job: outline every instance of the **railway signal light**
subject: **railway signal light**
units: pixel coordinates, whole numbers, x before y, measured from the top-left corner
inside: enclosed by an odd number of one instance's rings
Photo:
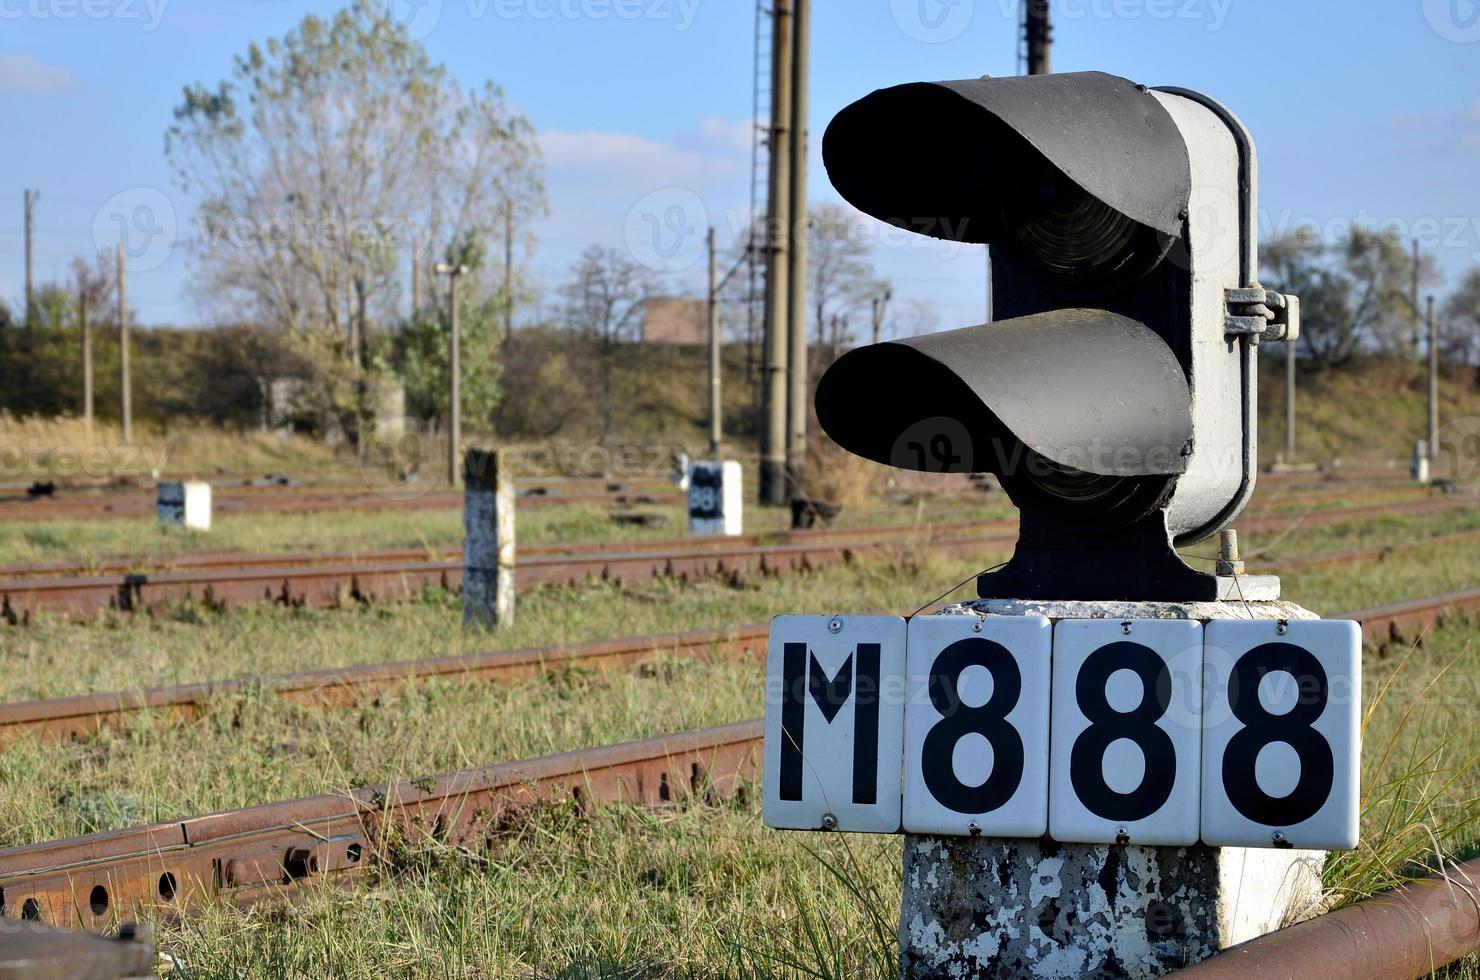
[[[876,461],[927,472],[995,472],[1021,513],[1020,543],[1007,566],[978,580],[981,596],[1038,599],[1217,599],[1230,585],[1184,564],[1175,548],[1218,534],[1249,500],[1255,481],[1257,344],[1295,338],[1299,302],[1258,286],[1255,217],[1256,161],[1252,139],[1237,118],[1212,99],[1181,89],[1152,89],[1100,72],[898,85],[875,92],[840,111],[824,133],[823,158],[833,184],[846,200],[876,218],[931,237],[991,245],[994,323],[858,348],[840,357],[819,382],[815,401],[820,425],[842,447]]]

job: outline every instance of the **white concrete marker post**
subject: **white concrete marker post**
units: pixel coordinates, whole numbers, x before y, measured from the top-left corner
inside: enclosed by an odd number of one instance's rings
[[[1421,485],[1428,485],[1430,481],[1430,455],[1427,441],[1418,439],[1415,443],[1413,461],[1411,467],[1411,475],[1415,482]]]
[[[695,535],[720,535],[737,536],[743,534],[743,493],[741,465],[735,461],[697,461],[690,466],[688,491],[689,531]]]
[[[160,524],[170,526],[182,526],[190,529],[205,531],[211,529],[212,489],[210,484],[202,481],[186,481],[182,482],[162,482],[157,485],[157,516]]]
[[[469,449],[465,456],[463,610],[463,625],[484,628],[495,627],[512,622],[515,608],[515,504],[513,475],[499,451]]]
[[[1261,935],[1318,910],[1323,850],[1139,845],[1133,835],[1151,826],[1127,821],[1122,843],[1068,843],[1054,840],[906,834],[899,932],[901,975],[908,978],[1027,976],[1044,978],[1151,977],[1203,959],[1228,946]],[[979,600],[947,608],[943,613],[1018,616],[1040,616],[1052,621],[1098,619],[1116,623],[1146,620],[1232,620],[1315,620],[1314,614],[1289,602],[1043,602]],[[1175,675],[1180,648],[1192,645],[1147,629],[1147,646],[1158,647]],[[1061,808],[1061,825],[1093,838],[1103,830]],[[1072,712],[1054,712],[1054,727],[1071,722]],[[1158,827],[1147,836],[1172,835],[1177,831]],[[1196,787],[1192,785],[1189,807],[1196,810]],[[1049,800],[1065,790],[1056,782]],[[1055,672],[1060,668],[1056,637]]]

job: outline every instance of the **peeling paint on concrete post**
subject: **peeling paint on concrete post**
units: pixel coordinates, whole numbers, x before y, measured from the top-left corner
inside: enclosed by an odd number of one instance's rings
[[[469,449],[465,455],[463,606],[463,625],[487,628],[513,622],[515,601],[515,500],[512,473],[499,451]]]
[[[901,976],[908,978],[1037,977],[1154,977],[1320,911],[1323,851],[1061,843],[1050,841],[908,835],[905,840],[899,933]],[[1314,619],[1315,615],[1289,602],[1197,603],[1030,602],[983,600],[947,607],[942,614],[1044,615],[1049,618]]]

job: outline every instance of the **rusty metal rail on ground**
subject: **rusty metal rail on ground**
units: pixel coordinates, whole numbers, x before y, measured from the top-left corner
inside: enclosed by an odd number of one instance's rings
[[[693,631],[581,643],[358,665],[270,675],[256,678],[216,680],[138,690],[95,693],[0,705],[0,747],[24,735],[77,738],[146,710],[176,720],[193,719],[210,700],[254,690],[269,693],[299,704],[324,707],[340,706],[384,695],[418,680],[441,678],[465,682],[509,682],[568,666],[605,670],[629,666],[660,652],[684,656],[757,654],[769,625],[761,622],[717,630]],[[1480,611],[1480,589],[1422,598],[1335,615],[1361,622],[1365,641],[1378,644],[1418,637],[1447,615]],[[1313,556],[1312,561],[1319,564],[1324,556]]]
[[[193,598],[224,606],[266,601],[292,606],[336,606],[351,602],[403,598],[429,588],[455,589],[461,585],[462,560],[423,560],[400,562],[353,561],[339,563],[68,578],[42,577],[0,582],[0,621],[24,622],[39,611],[80,618],[108,610],[146,611]],[[1014,522],[997,520],[950,526],[948,538],[940,528],[902,526],[802,532],[749,538],[688,538],[634,546],[612,543],[523,555],[516,566],[520,589],[538,585],[573,585],[590,579],[629,583],[663,577],[683,579],[752,572],[779,573],[848,561],[859,547],[916,541],[944,554],[966,554],[994,545],[1009,546],[1016,537]]]
[[[145,611],[196,598],[220,606],[266,601],[291,606],[336,606],[354,602],[403,598],[429,588],[456,589],[461,583],[462,568],[460,560],[429,560],[419,548],[420,560],[406,560],[409,549],[384,554],[387,558],[328,556],[329,563],[319,564],[312,553],[270,556],[223,559],[225,567],[213,567],[216,557],[200,560],[201,567],[154,573],[60,577],[44,575],[0,581],[0,622],[24,622],[37,612],[86,617],[108,610]],[[538,546],[526,549],[516,571],[521,589],[540,584],[570,585],[593,579],[626,583],[661,577],[698,578],[717,574],[774,573],[820,567],[849,559],[859,547],[910,538],[946,555],[970,555],[992,547],[1006,548],[1016,540],[1016,521],[1010,518],[931,526],[904,525],[752,535],[739,538],[708,537]],[[1293,515],[1258,515],[1241,522],[1240,530],[1255,534],[1393,515],[1422,515],[1475,505],[1471,499],[1428,498],[1404,504],[1381,504],[1319,510]]]
[[[1411,881],[1362,901],[1229,948],[1210,959],[1175,972],[1174,976],[1191,980],[1242,980],[1249,977],[1301,980],[1346,980],[1353,977],[1377,977],[1394,980],[1426,977],[1480,949],[1480,859],[1449,866],[1442,874]]]
[[[652,807],[694,797],[710,802],[742,792],[760,771],[762,723],[753,721],[405,781],[0,851],[0,915],[100,930],[120,916],[150,910],[169,916],[221,897],[244,905],[264,898],[291,897],[304,883],[330,877],[352,881],[400,841],[433,840],[451,846],[475,848],[517,822],[528,807],[547,801],[569,801],[581,807],[618,802]]]
[[[543,800],[567,799],[583,806],[615,801],[643,804],[665,803],[689,794],[723,794],[743,787],[759,773],[761,722],[755,721],[353,791],[0,850],[0,914],[100,929],[118,915],[152,908],[173,913],[218,896],[245,903],[272,896],[291,897],[301,883],[334,873],[361,874],[395,831],[469,847],[517,819],[522,808]],[[334,703],[403,683],[410,677],[436,675],[488,680],[525,676],[563,662],[610,667],[632,662],[663,646],[642,640],[609,642],[559,651],[526,650],[286,675],[265,682],[276,693]],[[75,732],[88,711],[97,720],[144,708],[191,710],[198,700],[231,690],[229,682],[129,695],[99,695],[14,706],[5,731]],[[1337,615],[1362,620],[1366,635],[1380,637],[1429,626],[1447,612],[1480,609],[1480,589]],[[757,624],[728,631],[674,635],[669,650],[752,649],[768,627]]]
[[[419,495],[409,488],[354,492],[311,492],[297,487],[294,496],[285,492],[248,494],[224,492],[214,495],[212,510],[215,515],[246,514],[297,514],[349,510],[363,511],[453,509],[463,506],[462,491],[432,490]],[[21,497],[0,498],[0,520],[15,522],[98,520],[154,517],[157,505],[152,491],[131,494],[100,497],[40,497],[32,499]],[[523,490],[519,498],[520,507],[538,507],[576,505],[613,507],[676,505],[686,500],[684,495],[671,489],[532,493]]]
[[[629,666],[659,654],[698,657],[708,655],[728,657],[761,653],[768,630],[767,624],[754,624],[712,631],[694,631],[545,647],[527,648],[269,675],[260,678],[220,680],[131,691],[99,693],[0,705],[0,747],[25,734],[75,739],[134,714],[148,711],[170,719],[189,720],[213,699],[254,691],[269,693],[295,703],[320,707],[341,706],[382,696],[414,681],[443,677],[461,682],[509,682],[567,667],[608,670]]]

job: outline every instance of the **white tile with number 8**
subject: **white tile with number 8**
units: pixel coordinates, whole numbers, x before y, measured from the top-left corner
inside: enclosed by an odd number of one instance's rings
[[[1203,754],[1202,839],[1211,845],[1346,849],[1355,848],[1358,838],[1360,730],[1360,626],[1352,621],[1219,621],[1207,625],[1203,676],[1207,698]]]
[[[1054,766],[1051,774],[1049,836],[1064,842],[1187,845],[1198,840],[1202,624],[1180,620],[1062,620],[1055,625],[1054,644],[1052,749]]]
[[[1052,630],[1048,619],[1036,616],[1015,617],[938,615],[912,618],[908,631],[907,676],[909,696],[905,724],[903,825],[906,832],[1007,837],[1039,837],[1047,826],[1048,721]]]

